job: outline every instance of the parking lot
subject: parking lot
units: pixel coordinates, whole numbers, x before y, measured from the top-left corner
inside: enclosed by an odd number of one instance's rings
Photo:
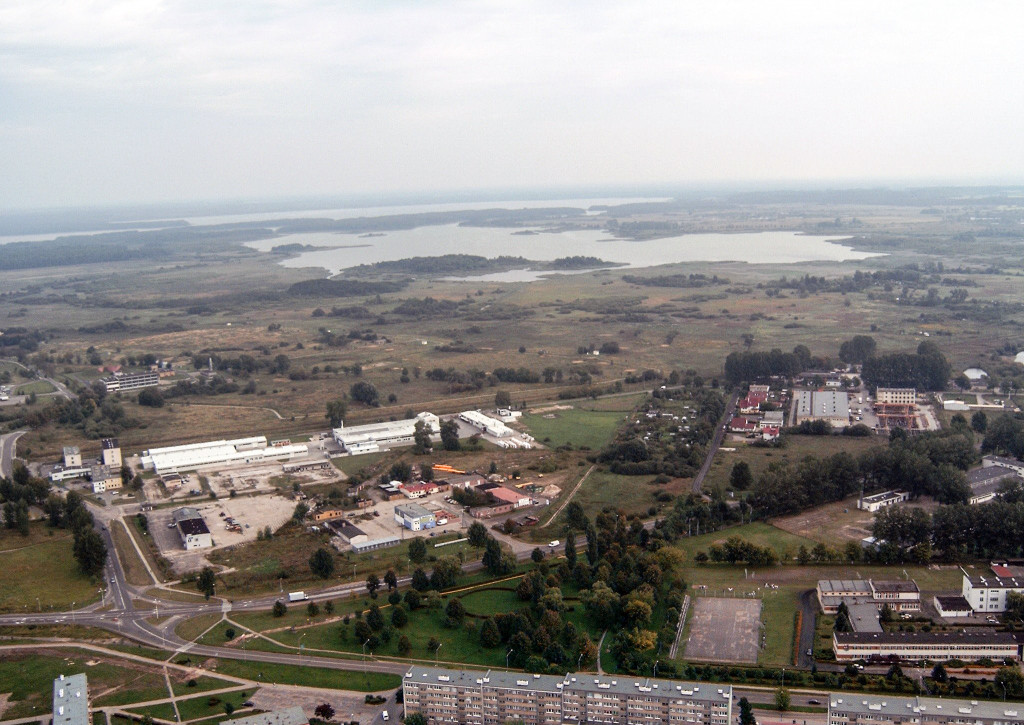
[[[761,599],[699,597],[695,599],[690,632],[684,655],[685,659],[756,664],[757,660],[760,623]]]

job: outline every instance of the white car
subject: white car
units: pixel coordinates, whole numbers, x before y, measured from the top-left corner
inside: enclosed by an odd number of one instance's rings
[[[549,542],[548,546],[553,549],[559,546],[561,541],[557,540],[553,540]]]
[[[387,721],[389,720],[389,714],[387,710],[383,710],[385,711],[382,711],[382,720]]]

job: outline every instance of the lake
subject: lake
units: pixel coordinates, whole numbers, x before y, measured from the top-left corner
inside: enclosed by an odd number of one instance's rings
[[[809,236],[795,232],[723,233],[690,234],[644,241],[618,239],[603,231],[587,230],[556,232],[538,231],[531,235],[515,234],[516,229],[452,225],[422,226],[414,229],[387,232],[380,236],[325,233],[302,233],[248,243],[250,247],[266,252],[278,245],[297,243],[317,247],[345,247],[308,250],[280,262],[288,268],[321,267],[334,274],[353,266],[406,258],[458,254],[478,255],[491,258],[504,255],[546,261],[569,256],[591,256],[637,268],[683,262],[707,261],[711,262],[736,261],[756,264],[859,260],[881,255],[856,250],[839,242],[849,237]],[[515,270],[487,275],[459,278],[484,281],[531,281],[551,272],[525,270]]]

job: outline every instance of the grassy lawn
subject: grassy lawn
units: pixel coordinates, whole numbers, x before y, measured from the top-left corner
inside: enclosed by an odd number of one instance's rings
[[[196,591],[191,591],[175,589],[166,589],[155,587],[146,590],[146,594],[150,596],[171,601],[181,602],[198,603],[204,600],[204,595]]]
[[[130,535],[121,521],[112,521],[110,530],[121,561],[123,566],[128,583],[137,586],[147,586],[152,584],[153,582],[130,539]]]
[[[395,453],[388,451],[379,451],[381,452],[369,453],[353,456],[342,456],[331,459],[332,464],[347,475],[352,475],[365,468],[369,468],[386,459],[395,457]]]
[[[628,410],[597,411],[575,408],[567,410],[555,410],[539,414],[524,414],[521,420],[535,438],[549,447],[568,445],[598,450],[610,441],[615,431],[627,415]]]
[[[184,696],[219,689],[234,687],[236,683],[229,681],[205,676],[201,676],[195,679],[196,685],[192,687],[187,686],[187,682],[172,682],[172,686],[175,696]]]
[[[763,522],[754,523],[696,536],[680,538],[674,545],[684,553],[688,561],[692,561],[695,554],[699,551],[706,551],[712,544],[724,542],[730,536],[738,536],[757,545],[770,547],[778,554],[781,561],[788,560],[795,556],[801,544],[810,549],[816,544],[812,540],[792,534]],[[730,571],[736,570],[733,566]]]
[[[628,513],[646,513],[650,506],[655,504],[652,494],[665,488],[649,484],[655,476],[624,476],[596,469],[579,490],[572,500],[581,504],[586,512],[591,518],[606,507],[611,506],[622,509]]]
[[[202,633],[221,620],[221,614],[215,613],[211,613],[188,619],[181,622],[175,628],[175,633],[180,637],[187,640],[192,641],[199,637]]]
[[[0,548],[3,564],[0,568],[0,612],[35,611],[40,604],[45,609],[69,609],[74,601],[76,608],[99,599],[98,585],[79,571],[72,552],[73,539],[67,531],[50,529],[42,522],[31,524],[29,537],[25,537],[6,531],[0,538]],[[53,537],[49,536],[49,531],[54,531]]]
[[[233,676],[257,681],[334,689],[345,689],[363,692],[373,692],[396,688],[401,685],[401,677],[391,674],[330,669],[310,666],[298,666],[225,660],[218,660],[214,668],[218,672]]]
[[[40,395],[55,392],[54,386],[47,381],[40,380],[23,384],[19,386],[14,390],[15,394],[22,395],[29,395],[33,393]]]
[[[227,703],[231,703],[236,710],[242,709],[242,703],[249,700],[256,690],[251,688],[228,693],[222,693],[217,695],[196,697],[178,701],[177,705],[182,722],[219,715],[227,717],[225,709]],[[172,703],[165,703],[156,705],[129,709],[130,712],[150,715],[155,718],[175,721],[175,712]],[[231,717],[240,717],[236,714]]]

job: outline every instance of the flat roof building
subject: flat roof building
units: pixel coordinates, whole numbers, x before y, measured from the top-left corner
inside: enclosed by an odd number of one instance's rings
[[[1024,703],[950,699],[944,698],[906,697],[839,692],[829,694],[828,725],[916,725],[1005,725],[1018,724],[1024,720]]]
[[[838,662],[858,660],[883,659],[896,659],[910,661],[942,661],[954,659],[969,661],[987,658],[997,661],[1018,658],[1020,647],[1015,637],[1009,632],[982,631],[978,632],[883,632],[879,633],[833,632],[833,649]]]
[[[82,459],[80,451],[77,446],[65,446],[63,449],[63,464],[65,468],[76,468],[82,466]]]
[[[403,678],[404,715],[420,712],[430,723],[474,723],[478,725],[502,725],[510,721],[520,720],[529,725],[561,725],[565,723],[605,722],[626,725],[652,725],[663,723],[693,723],[699,725],[729,725],[732,717],[732,686],[656,679],[626,675],[616,676],[579,674],[559,676],[489,670],[485,672],[413,666]]]
[[[434,514],[419,504],[413,503],[398,504],[394,508],[394,516],[396,523],[412,531],[418,531],[424,529],[434,528],[436,525],[436,520]]]
[[[91,725],[89,710],[87,678],[84,673],[69,676],[61,675],[53,681],[53,725]]]
[[[912,580],[819,580],[816,588],[820,606],[825,613],[835,613],[841,601],[846,601],[848,607],[853,603],[864,601],[870,602],[878,610],[887,603],[893,611],[920,611],[920,590],[916,583]]]
[[[184,548],[188,550],[211,547],[213,545],[211,532],[197,509],[190,507],[182,507],[172,512],[172,519],[181,537]]]
[[[905,491],[887,491],[880,493],[861,497],[858,501],[857,507],[862,510],[866,510],[870,512],[876,512],[882,508],[894,505],[909,500],[910,494]]]
[[[440,433],[439,417],[429,412],[421,412],[414,418],[395,421],[388,421],[348,427],[343,426],[333,429],[332,436],[350,455],[354,455],[379,451],[381,445],[389,445],[413,442],[417,423],[422,422],[430,434]]]
[[[796,415],[795,424],[805,421],[824,421],[835,427],[845,427],[849,425],[850,416],[849,401],[847,392],[833,390],[823,391],[815,391],[804,390],[796,392]]]
[[[1007,607],[1007,594],[1011,592],[1024,595],[1024,577],[1017,577],[1012,570],[994,571],[986,575],[971,575],[962,569],[962,595],[970,604],[974,611],[988,613],[997,612],[1005,612]]]
[[[202,466],[215,464],[260,463],[266,460],[280,460],[308,454],[307,445],[268,445],[265,435],[238,439],[209,441],[200,443],[151,449],[144,451],[140,459],[144,468],[159,473],[193,470]]]
[[[501,421],[486,415],[479,411],[465,411],[459,414],[460,419],[490,435],[501,438],[514,435],[515,431],[507,426]]]
[[[107,393],[125,392],[159,385],[159,373],[154,371],[146,371],[148,372],[130,373],[115,372],[111,377],[100,380],[104,384]]]
[[[108,438],[101,441],[101,458],[103,465],[119,468],[122,464],[122,458],[118,439]]]
[[[912,388],[878,388],[876,391],[876,402],[880,404],[907,405],[916,405],[916,389]]]

